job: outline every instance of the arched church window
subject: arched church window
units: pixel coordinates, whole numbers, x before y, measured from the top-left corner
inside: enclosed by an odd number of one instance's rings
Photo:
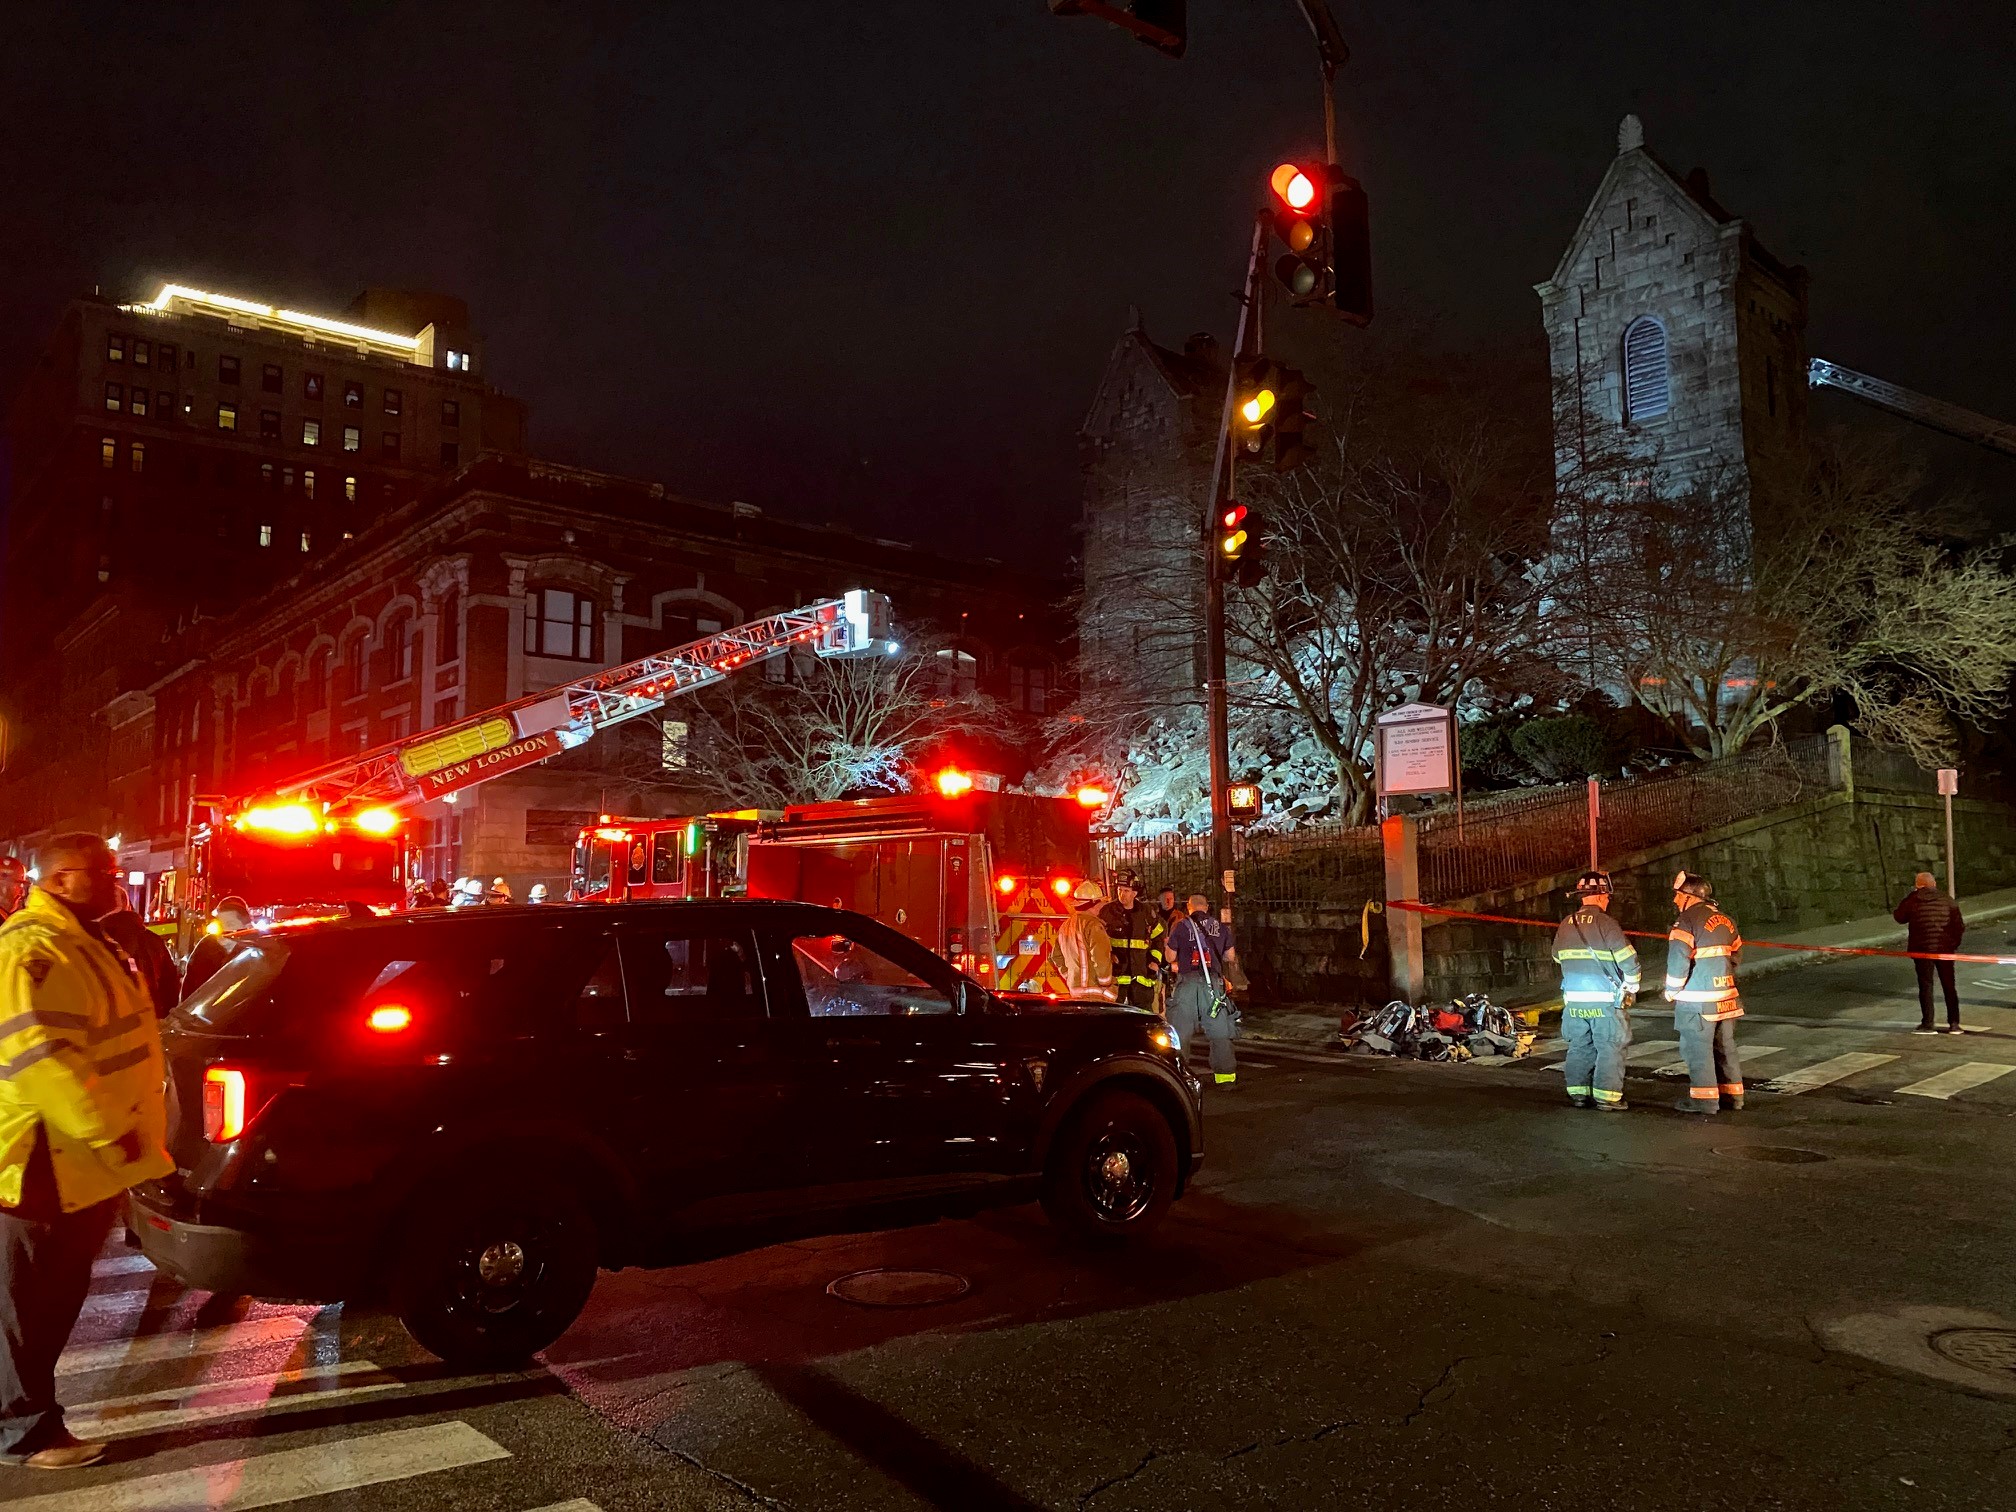
[[[1625,420],[1635,422],[1667,414],[1670,406],[1670,381],[1666,330],[1659,320],[1644,315],[1631,323],[1624,332],[1623,353]]]

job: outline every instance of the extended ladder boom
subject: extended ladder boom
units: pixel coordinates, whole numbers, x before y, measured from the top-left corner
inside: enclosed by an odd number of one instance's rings
[[[1808,378],[1810,388],[1831,387],[1922,425],[2008,455],[2016,456],[2016,425],[1998,421],[1946,401],[1927,396],[1818,358],[1809,361]]]
[[[803,644],[821,657],[882,655],[888,646],[890,606],[886,595],[858,589],[836,598],[775,614],[506,703],[446,726],[381,746],[286,781],[273,790],[279,798],[320,803],[332,811],[424,801],[547,759],[606,729],[662,706],[668,699],[715,683],[739,670]]]

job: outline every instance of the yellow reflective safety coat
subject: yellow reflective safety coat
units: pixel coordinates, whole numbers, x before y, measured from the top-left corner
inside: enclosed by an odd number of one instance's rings
[[[141,989],[113,948],[95,937],[66,906],[37,888],[22,909],[0,924],[0,1204],[17,1205],[38,1130],[46,1132],[60,1205],[67,1212],[89,1207],[175,1169],[165,1146],[164,1064],[156,1016]],[[123,1135],[140,1135],[140,1158],[130,1162],[117,1146]]]

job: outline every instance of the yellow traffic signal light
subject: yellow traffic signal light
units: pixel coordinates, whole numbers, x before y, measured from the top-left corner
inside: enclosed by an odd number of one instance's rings
[[[1237,561],[1242,554],[1250,537],[1245,525],[1249,512],[1243,505],[1233,504],[1224,511],[1220,519],[1219,550],[1228,561]]]
[[[1266,422],[1276,406],[1277,400],[1276,392],[1270,387],[1261,386],[1254,391],[1239,405],[1239,413],[1248,426],[1257,427]]]

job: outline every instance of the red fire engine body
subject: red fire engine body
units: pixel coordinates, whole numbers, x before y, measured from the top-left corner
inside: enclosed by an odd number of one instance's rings
[[[1058,928],[1072,911],[1071,892],[1090,872],[1089,813],[1078,799],[970,790],[952,796],[924,793],[796,806],[766,813],[756,811],[654,820],[610,820],[580,832],[572,897],[590,901],[735,895],[811,902],[872,915],[1002,991],[1063,993],[1055,946]]]

